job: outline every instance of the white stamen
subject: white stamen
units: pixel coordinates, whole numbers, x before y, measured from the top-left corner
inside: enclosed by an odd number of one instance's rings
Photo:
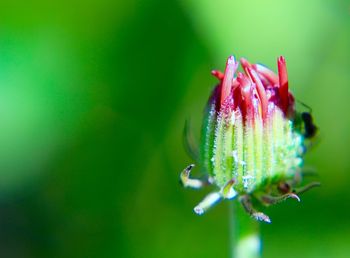
[[[230,187],[228,191],[225,195],[224,197],[227,199],[232,199],[237,196],[238,193],[232,188],[234,187]]]
[[[201,215],[207,210],[211,207],[221,199],[221,194],[217,192],[216,192],[208,194],[194,209],[194,212],[199,215]]]
[[[231,124],[234,125],[235,123],[235,114],[236,113],[232,112],[231,119]]]
[[[234,157],[234,161],[237,165],[238,161],[238,155],[237,150],[233,150],[232,153],[233,159]]]
[[[244,188],[248,188],[249,180],[254,179],[254,177],[250,175],[247,175],[242,177],[243,181],[243,186]]]

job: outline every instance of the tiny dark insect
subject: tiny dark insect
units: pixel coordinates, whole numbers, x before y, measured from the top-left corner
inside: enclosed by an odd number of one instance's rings
[[[311,114],[308,112],[303,112],[301,115],[301,117],[304,123],[305,132],[304,133],[304,137],[306,138],[310,138],[314,137],[318,129],[316,125],[313,123],[313,119]]]

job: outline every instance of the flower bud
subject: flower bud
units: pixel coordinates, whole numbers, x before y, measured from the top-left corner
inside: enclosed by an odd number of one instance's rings
[[[212,176],[219,187],[223,187],[231,178],[235,179],[234,189],[241,193],[248,193],[259,190],[272,183],[276,183],[293,177],[297,169],[302,165],[303,145],[303,135],[298,131],[294,130],[293,119],[295,114],[294,107],[294,98],[288,90],[286,64],[283,57],[278,58],[278,77],[271,71],[260,65],[252,65],[242,58],[241,62],[244,72],[235,75],[238,64],[232,55],[227,60],[225,72],[211,95],[206,109],[203,127],[201,153],[201,161],[204,168]]]
[[[289,91],[286,64],[284,57],[278,57],[278,75],[264,66],[257,64],[251,64],[245,59],[240,59],[243,73],[237,71],[238,63],[233,56],[229,56],[224,73],[215,70],[211,73],[219,79],[219,83],[214,89],[209,99],[205,112],[202,130],[202,135],[200,153],[200,162],[202,169],[208,173],[213,184],[220,188],[220,192],[223,198],[228,198],[225,193],[230,189],[230,196],[261,196],[260,201],[270,204],[289,197],[300,200],[292,189],[299,179],[305,150],[305,141],[310,132],[302,133],[302,128],[317,128],[309,124],[301,125],[306,115],[301,116],[295,110],[295,103],[293,95]],[[264,195],[279,192],[271,189],[279,187],[280,196],[270,196]],[[203,212],[202,206],[209,207],[207,201],[200,203],[200,207]],[[256,219],[269,222],[268,218],[261,216]],[[254,213],[250,207],[245,207],[249,213]],[[287,190],[281,187],[287,185]],[[247,198],[245,203],[251,203]]]

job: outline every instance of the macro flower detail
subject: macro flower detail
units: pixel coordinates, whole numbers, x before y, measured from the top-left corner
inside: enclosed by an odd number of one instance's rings
[[[207,185],[214,185],[219,189],[207,195],[193,210],[200,215],[222,199],[238,199],[247,213],[257,220],[270,223],[270,218],[263,213],[256,210],[252,203],[258,203],[268,206],[290,198],[300,201],[298,194],[320,184],[316,182],[303,185],[303,178],[306,174],[303,168],[303,157],[305,153],[310,139],[315,135],[317,128],[313,123],[312,117],[309,112],[298,113],[295,109],[295,99],[289,90],[286,63],[284,57],[279,57],[277,61],[278,75],[261,64],[251,64],[243,58],[239,60],[244,73],[237,72],[239,62],[231,55],[227,61],[224,73],[216,70],[211,72],[219,80],[210,97],[205,111],[202,132],[199,160],[200,168],[207,176],[205,180],[191,178],[190,173],[194,165],[189,166],[180,174],[180,180],[185,187],[200,188]]]

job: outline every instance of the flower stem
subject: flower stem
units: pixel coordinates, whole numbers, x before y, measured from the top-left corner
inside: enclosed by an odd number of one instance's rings
[[[259,226],[258,222],[253,219],[249,216],[246,213],[239,203],[235,201],[230,203],[230,218],[229,216],[230,224],[230,232],[231,230],[230,243],[231,247],[230,248],[231,258],[257,258],[261,257],[261,242],[259,230]]]

